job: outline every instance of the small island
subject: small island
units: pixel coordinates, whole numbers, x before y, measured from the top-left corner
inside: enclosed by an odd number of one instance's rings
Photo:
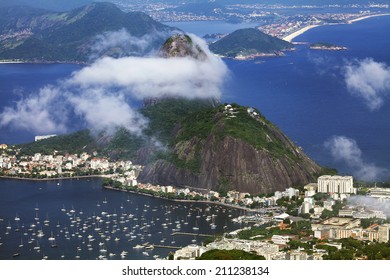
[[[327,50],[336,51],[347,50],[347,48],[343,46],[340,46],[328,43],[315,43],[310,45],[310,49],[317,50]]]

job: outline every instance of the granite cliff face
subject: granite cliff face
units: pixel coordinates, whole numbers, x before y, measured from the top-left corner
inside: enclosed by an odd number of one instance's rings
[[[279,130],[260,115],[254,115],[248,111],[253,109],[239,106],[235,108],[234,119],[222,104],[219,108],[209,109],[195,113],[199,115],[211,110],[213,114],[207,113],[209,120],[207,129],[199,131],[199,127],[205,127],[206,123],[199,125],[204,119],[197,119],[193,116],[184,120],[176,128],[169,156],[161,158],[147,165],[139,177],[140,181],[164,185],[189,186],[213,190],[237,190],[254,194],[259,193],[268,193],[283,189],[287,187],[305,184],[313,180],[316,174],[322,169],[310,159]],[[186,123],[190,118],[195,122],[192,126]],[[246,127],[242,122],[250,122]]]

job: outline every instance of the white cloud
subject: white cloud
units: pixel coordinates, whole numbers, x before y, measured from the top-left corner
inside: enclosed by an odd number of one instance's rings
[[[17,101],[15,107],[6,107],[0,115],[0,126],[11,126],[16,129],[26,130],[32,132],[43,133],[66,132],[66,127],[67,113],[65,109],[61,104],[61,96],[62,94],[58,88],[50,86],[47,86],[39,90],[37,94],[21,99]]]
[[[103,58],[75,73],[68,82],[73,85],[79,86],[83,88],[98,87],[121,87],[129,89],[133,97],[140,99],[147,97],[160,97],[164,96],[194,98],[219,98],[221,95],[221,87],[228,71],[226,65],[206,49],[208,53],[208,59],[202,61],[189,57],[166,58],[154,57],[129,57],[116,59],[109,57]]]
[[[72,114],[77,116],[90,128],[97,131],[106,130],[111,133],[116,128],[121,126],[138,135],[148,123],[128,101],[152,97],[215,98],[221,97],[221,88],[228,70],[222,60],[209,52],[207,45],[198,38],[192,36],[192,40],[199,43],[208,56],[206,60],[202,61],[187,57],[179,58],[144,57],[102,58],[74,73],[67,79],[62,81],[55,86],[46,86],[38,92],[20,100],[14,106],[4,108],[0,116],[0,125],[42,133],[60,133],[66,131],[71,120]],[[122,30],[118,35],[120,43],[123,38]],[[105,35],[109,37],[116,34]]]
[[[333,157],[336,161],[341,161],[346,163],[348,167],[352,169],[353,175],[362,180],[369,181],[373,181],[378,180],[384,176],[389,175],[389,171],[384,168],[379,167],[372,163],[368,163],[363,160],[362,153],[356,141],[353,139],[343,136],[334,136],[324,143],[325,147],[330,150]]]
[[[138,37],[132,36],[124,27],[121,30],[115,31],[106,32],[97,36],[91,48],[92,53],[91,60],[94,60],[105,55],[109,55],[114,53],[122,57],[125,56],[137,56],[144,55],[153,51],[154,50],[153,46],[158,42],[162,41],[169,36],[167,32],[155,32],[143,35],[142,37]]]
[[[390,69],[386,64],[377,62],[371,58],[367,58],[362,60],[356,60],[352,62],[348,62],[344,67],[344,74],[345,82],[350,93],[364,100],[371,111],[372,110],[376,110],[383,106],[386,98],[390,92]]]
[[[387,217],[388,219],[390,216],[390,201],[386,199],[385,200],[372,197],[357,195],[355,195],[348,198],[348,204],[356,206],[366,206],[368,209],[375,210],[383,211]]]
[[[99,89],[88,90],[77,96],[73,95],[69,97],[69,101],[74,109],[75,113],[82,117],[87,124],[87,127],[91,127],[98,131],[105,131],[110,134],[116,131],[117,128],[121,127],[125,127],[132,133],[139,135],[147,124],[147,120],[127,103],[123,95],[119,94],[111,94]]]

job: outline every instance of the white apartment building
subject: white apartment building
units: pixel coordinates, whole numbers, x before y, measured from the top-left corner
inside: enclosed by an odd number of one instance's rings
[[[321,193],[328,193],[349,194],[356,194],[356,188],[353,187],[353,177],[351,176],[337,176],[323,175],[318,178],[318,192]]]
[[[390,189],[388,188],[377,188],[375,187],[370,189],[370,195],[371,197],[384,198],[389,198],[390,196]]]

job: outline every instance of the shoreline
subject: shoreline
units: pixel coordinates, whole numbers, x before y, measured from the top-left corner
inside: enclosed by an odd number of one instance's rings
[[[157,196],[151,194],[122,189],[115,188],[110,186],[102,186],[103,188],[108,190],[125,192],[130,193],[147,196],[154,198],[163,199],[169,201],[189,203],[201,203],[212,204],[227,207],[250,212],[259,212],[255,209],[252,209],[244,207],[224,203],[216,201],[212,201],[198,200],[199,201],[191,200],[173,199]],[[85,176],[64,177],[54,178],[26,178],[20,177],[4,176],[0,176],[0,179],[11,179],[25,181],[45,182],[52,181],[76,179],[82,179],[101,178],[105,178],[105,175],[87,175]]]
[[[375,17],[384,16],[390,16],[390,13],[386,13],[384,14],[376,14],[370,15],[359,17],[355,19],[350,20],[346,23],[351,24],[352,24],[352,23],[367,19]]]
[[[390,13],[385,13],[383,14],[375,14],[362,16],[351,20],[346,21],[348,22],[342,23],[343,22],[332,24],[327,24],[311,25],[304,27],[282,38],[282,39],[291,43],[292,43],[293,40],[300,35],[301,35],[307,31],[316,27],[324,26],[329,25],[349,24],[363,20],[375,17],[384,16],[390,16]]]
[[[65,64],[84,65],[90,65],[86,62],[72,61],[32,61],[14,60],[0,60],[0,65],[3,64]]]
[[[309,25],[294,32],[282,38],[284,40],[291,43],[293,39],[294,39],[300,35],[301,35],[307,31],[314,28],[321,26],[323,25]]]
[[[223,202],[199,200],[198,201],[192,200],[173,199],[157,196],[150,194],[139,192],[128,190],[115,188],[110,186],[103,186],[103,188],[108,190],[124,192],[148,196],[154,198],[162,199],[164,200],[177,202],[192,203],[197,203],[212,204],[227,207],[250,212],[259,212],[255,209],[252,209],[234,205],[222,203]]]
[[[35,181],[53,181],[62,180],[79,179],[98,178],[105,178],[105,175],[87,175],[83,176],[79,176],[67,177],[49,178],[26,178],[22,177],[4,176],[0,176],[0,179],[12,179],[16,180]]]

